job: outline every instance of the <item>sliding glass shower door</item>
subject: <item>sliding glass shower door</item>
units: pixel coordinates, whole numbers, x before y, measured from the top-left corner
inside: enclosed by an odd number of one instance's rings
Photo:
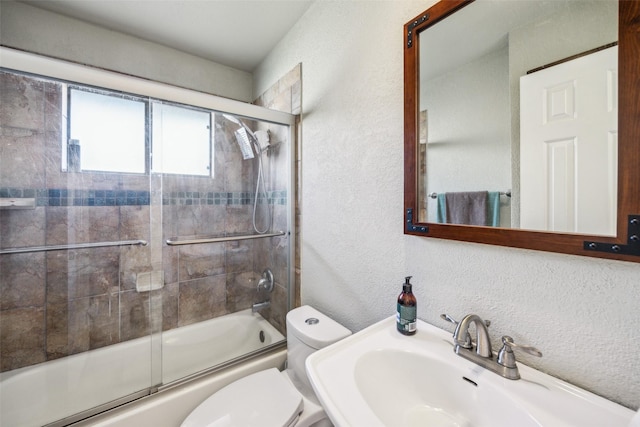
[[[292,231],[292,116],[190,92],[178,100],[164,98],[163,90],[149,89],[141,81],[139,94],[101,86],[61,75],[45,76],[28,66],[0,71],[0,425],[64,425],[161,389],[167,384],[284,342],[285,316],[291,304],[293,235]],[[229,318],[259,325],[257,331],[245,328],[250,339],[218,339],[213,353],[191,334],[207,322]],[[232,337],[238,326],[224,319],[201,334]],[[195,363],[188,354],[221,354]],[[69,65],[74,76],[91,76],[91,70],[73,73],[77,65]],[[12,56],[3,52],[3,65],[12,63]],[[268,269],[272,286],[263,280]],[[248,341],[256,341],[256,347],[245,347]],[[247,158],[247,145],[254,158]]]

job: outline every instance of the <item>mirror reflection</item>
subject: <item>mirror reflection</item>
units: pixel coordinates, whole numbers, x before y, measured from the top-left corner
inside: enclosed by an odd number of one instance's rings
[[[510,1],[478,0],[420,33],[420,97],[418,167],[419,221],[477,225],[602,235],[616,235],[617,178],[617,1]]]

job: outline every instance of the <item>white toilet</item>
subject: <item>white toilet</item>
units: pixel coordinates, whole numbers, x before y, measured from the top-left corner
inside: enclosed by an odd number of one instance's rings
[[[281,372],[274,368],[255,373],[231,383],[211,396],[194,409],[180,427],[316,427],[333,426],[318,401],[306,374],[305,360],[312,353],[350,335],[351,331],[308,305],[291,310],[286,316],[287,334],[287,369]]]

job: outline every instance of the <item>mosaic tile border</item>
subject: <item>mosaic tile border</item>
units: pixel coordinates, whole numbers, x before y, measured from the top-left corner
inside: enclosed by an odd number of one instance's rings
[[[38,189],[0,187],[0,198],[36,198],[36,206],[146,206],[150,204],[150,191],[118,190],[39,189]],[[162,205],[250,205],[254,202],[255,193],[251,192],[192,192],[181,191],[163,193]],[[258,194],[258,204],[287,205],[287,191],[272,191],[267,193],[266,200],[263,193]]]
[[[163,194],[163,205],[248,205],[253,204],[255,192],[187,192],[179,191],[177,192],[169,192]],[[287,191],[269,191],[266,200],[263,193],[259,193],[258,198],[258,204],[287,205]]]

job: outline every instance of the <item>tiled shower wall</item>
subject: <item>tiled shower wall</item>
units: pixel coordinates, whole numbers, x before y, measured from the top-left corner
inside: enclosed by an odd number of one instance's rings
[[[1,72],[0,81],[0,197],[36,197],[36,209],[18,210],[0,210],[0,248],[7,248],[140,239],[148,241],[149,245],[50,251],[0,256],[0,371],[6,371],[136,338],[154,331],[171,329],[250,307],[255,302],[271,299],[272,307],[261,313],[284,332],[288,281],[286,237],[188,246],[167,246],[163,241],[175,236],[198,236],[253,232],[251,221],[257,161],[243,161],[228,121],[220,119],[215,125],[215,177],[210,178],[169,175],[142,175],[111,173],[69,173],[61,171],[61,140],[63,133],[62,91],[59,83]],[[276,150],[264,158],[269,199],[258,205],[259,222],[267,208],[273,211],[274,230],[286,230],[287,169],[280,169],[286,155],[286,141],[280,154]],[[135,291],[138,273],[163,272],[163,289],[148,292]],[[271,295],[258,295],[255,285],[266,267],[272,268],[278,286]],[[271,128],[272,141],[286,134],[286,129]]]
[[[302,113],[302,64],[299,63],[288,72],[254,101],[254,104],[267,108],[292,114],[300,117]],[[297,135],[296,136],[294,151],[295,162],[294,171],[294,198],[293,202],[295,206],[294,219],[295,227],[294,234],[295,232],[294,264],[294,304],[296,307],[301,305],[300,284],[300,228],[302,207],[300,195],[301,150],[302,139],[300,134],[301,128],[299,119],[296,128]]]

